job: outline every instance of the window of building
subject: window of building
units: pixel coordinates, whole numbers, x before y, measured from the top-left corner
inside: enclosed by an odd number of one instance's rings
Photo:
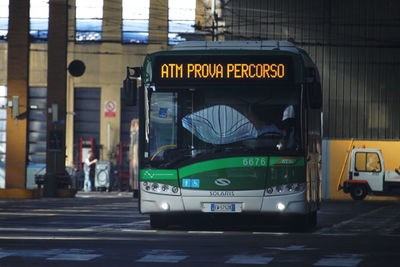
[[[77,42],[87,42],[100,41],[102,38],[102,28],[103,6],[103,0],[76,0],[76,29],[75,38]]]
[[[48,37],[48,31],[49,11],[49,7],[48,0],[30,0],[30,33],[33,42],[47,41]]]
[[[0,42],[1,40],[5,40],[7,39],[8,27],[9,6],[9,0],[1,0],[0,3]]]
[[[196,0],[169,0],[168,26],[169,27],[168,38],[168,42],[171,46],[181,42],[186,41],[187,38],[185,36],[189,34],[193,34],[195,30],[194,26],[195,24],[195,18]]]
[[[122,30],[122,43],[130,43],[139,44],[148,42],[149,20],[149,14],[150,0],[123,0]]]

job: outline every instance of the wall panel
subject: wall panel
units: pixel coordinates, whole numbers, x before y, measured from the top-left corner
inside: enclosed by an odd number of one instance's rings
[[[400,140],[400,123],[398,117],[400,106],[399,96],[400,88],[400,38],[398,9],[400,11],[400,2],[395,0],[376,1],[372,0],[262,0],[228,0],[222,11],[222,16],[226,26],[225,40],[259,40],[264,39],[290,40],[307,51],[316,63],[319,68],[322,80],[324,101],[324,137],[336,139],[352,138],[359,139]]]

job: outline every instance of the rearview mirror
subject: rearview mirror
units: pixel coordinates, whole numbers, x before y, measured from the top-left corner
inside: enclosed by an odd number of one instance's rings
[[[136,106],[137,98],[137,80],[135,79],[130,79],[128,76],[123,82],[122,95],[125,105],[130,106]]]
[[[321,84],[319,83],[313,83],[308,86],[308,100],[310,108],[315,109],[321,109],[323,101],[322,94]]]

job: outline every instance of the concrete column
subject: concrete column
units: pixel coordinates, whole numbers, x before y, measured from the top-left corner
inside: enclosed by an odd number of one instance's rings
[[[7,116],[6,175],[6,189],[26,189],[26,183],[27,144],[27,104],[29,72],[29,0],[10,0],[9,5],[9,20],[8,43],[8,72],[7,76],[8,92],[8,100],[11,101],[15,95],[19,97],[19,111],[20,115],[16,118],[12,114],[11,109],[8,109]]]
[[[122,0],[104,0],[103,5],[103,42],[100,49],[101,53],[98,57],[99,61],[99,67],[100,73],[105,73],[108,75],[102,75],[98,78],[101,85],[100,114],[100,140],[98,140],[103,146],[101,153],[100,158],[104,160],[112,160],[116,163],[112,153],[116,151],[116,145],[119,141],[120,129],[120,89],[123,78],[118,79],[117,77],[122,77],[123,70],[124,68],[120,57],[116,57],[110,54],[110,52],[123,54],[123,50],[121,44],[121,37],[122,5]],[[104,114],[104,103],[112,100],[116,104],[117,110],[115,117],[106,117]]]
[[[150,0],[149,27],[149,44],[153,45],[153,44],[165,46],[164,50],[168,44],[168,0]],[[151,46],[150,49],[151,52]]]
[[[66,165],[72,166],[74,162],[74,149],[73,144],[74,122],[74,114],[73,116],[74,108],[74,96],[75,78],[71,75],[68,74],[67,85],[67,97],[66,101],[67,103],[66,134],[66,153],[67,157],[66,161]],[[76,21],[75,23],[76,11],[75,7],[77,2],[74,0],[70,0],[68,1],[70,8],[68,12],[68,41],[69,39],[68,47],[68,51],[71,51],[67,55],[67,62],[69,63],[76,59],[82,59],[74,53],[75,49],[75,29]]]
[[[65,170],[65,141],[66,105],[67,61],[67,44],[68,22],[68,0],[49,0],[49,22],[48,45],[48,67],[47,84],[48,90],[47,103],[49,108],[52,108],[52,114],[48,114],[47,127],[47,173],[50,174],[49,179],[50,180],[45,191],[46,196],[56,196],[56,174],[63,174]],[[53,116],[55,112],[58,116]]]
[[[122,0],[104,0],[103,5],[103,25],[102,23],[103,31],[102,40],[105,42],[115,42],[119,44],[121,39],[121,30],[122,8]]]

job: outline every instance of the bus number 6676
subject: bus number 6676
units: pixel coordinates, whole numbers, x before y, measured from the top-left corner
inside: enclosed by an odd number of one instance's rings
[[[260,158],[257,157],[253,158],[244,158],[242,162],[244,166],[267,166],[267,162],[266,158]]]

